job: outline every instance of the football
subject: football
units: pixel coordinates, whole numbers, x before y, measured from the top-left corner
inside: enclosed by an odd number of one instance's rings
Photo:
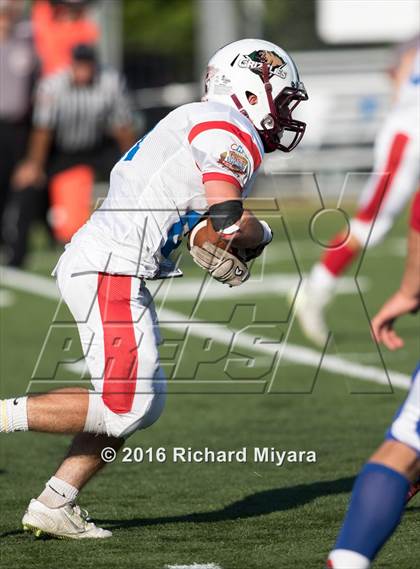
[[[222,239],[218,233],[214,229],[209,219],[208,218],[204,218],[195,225],[189,234],[188,239],[188,248],[191,249],[194,245],[200,247],[207,241],[220,248],[228,251],[236,256],[240,257],[238,249],[231,246],[230,244],[230,240]]]
[[[226,241],[215,231],[209,219],[205,218],[200,221],[191,231],[188,238],[188,247],[195,263],[210,274],[215,280],[227,284],[231,287],[240,285],[248,279],[250,274],[247,266],[238,249],[230,246],[230,240]]]

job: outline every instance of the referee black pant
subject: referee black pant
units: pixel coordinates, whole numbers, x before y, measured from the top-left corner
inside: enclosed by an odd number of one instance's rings
[[[20,267],[24,264],[28,249],[30,230],[35,220],[41,218],[45,220],[47,215],[49,204],[47,188],[28,187],[22,190],[12,192],[10,202],[5,215],[4,232],[4,240],[6,247],[6,261],[9,266]],[[113,141],[107,141],[102,146],[87,151],[74,153],[65,153],[54,150],[48,162],[47,173],[48,181],[54,175],[79,165],[86,165],[92,167],[98,179],[108,179],[111,169],[120,156],[117,146]],[[52,233],[49,232],[52,241]]]
[[[16,166],[23,158],[25,154],[29,129],[26,121],[16,122],[0,119],[0,223],[3,224],[3,216],[11,191],[11,178]]]

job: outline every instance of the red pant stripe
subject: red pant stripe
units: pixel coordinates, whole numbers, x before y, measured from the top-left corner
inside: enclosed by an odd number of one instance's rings
[[[379,177],[377,184],[370,201],[357,213],[356,218],[362,221],[372,221],[375,217],[385,196],[391,187],[396,174],[401,163],[403,154],[409,138],[406,134],[398,133],[394,138],[384,171]]]
[[[104,335],[104,383],[102,397],[105,403],[114,413],[126,413],[131,410],[136,387],[138,363],[137,346],[130,304],[131,290],[131,277],[100,273],[98,277],[98,300]]]
[[[353,260],[357,253],[354,249],[350,248],[348,244],[339,245],[342,241],[342,235],[335,237],[329,244],[330,248],[325,251],[321,261],[331,274],[338,276],[344,271]]]

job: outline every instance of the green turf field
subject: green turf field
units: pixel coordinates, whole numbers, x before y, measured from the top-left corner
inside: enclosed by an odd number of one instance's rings
[[[167,450],[167,462],[122,463],[121,456],[85,489],[79,501],[99,524],[114,531],[113,538],[104,542],[36,541],[21,531],[20,520],[28,500],[38,494],[65,451],[70,438],[29,433],[1,437],[1,563],[7,569],[72,567],[162,569],[168,565],[212,564],[225,569],[321,569],[343,518],[353,480],[368,454],[376,447],[406,391],[357,377],[357,369],[374,369],[374,377],[385,378],[379,353],[370,339],[366,310],[371,316],[397,285],[402,272],[406,215],[383,244],[366,254],[358,274],[364,305],[350,273],[346,289],[329,308],[329,321],[334,335],[321,368],[314,362],[320,351],[306,342],[296,326],[292,326],[287,343],[293,347],[279,360],[274,346],[286,332],[289,310],[284,293],[276,293],[276,281],[282,290],[282,275],[286,275],[292,291],[300,272],[307,272],[322,249],[309,238],[308,222],[316,207],[292,203],[283,207],[283,219],[274,210],[263,215],[275,225],[275,240],[264,259],[255,263],[249,294],[244,287],[240,295],[224,289],[197,297],[193,289],[179,288],[165,299],[161,319],[175,312],[179,322],[192,317],[203,322],[197,327],[163,326],[162,362],[169,377],[169,396],[164,416],[150,429],[132,436],[126,446]],[[56,364],[64,338],[55,328],[43,346],[52,322],[72,322],[64,307],[57,312],[57,300],[45,297],[46,289],[30,292],[7,287],[9,293],[1,317],[1,397],[58,386],[57,381],[81,381],[76,368]],[[400,527],[379,558],[375,567],[409,569],[417,567],[420,505],[419,496],[411,504]],[[409,376],[418,355],[419,339],[418,317],[404,319],[397,327],[407,341],[404,349],[394,354],[382,352],[387,369]],[[247,463],[173,463],[171,455],[173,447],[249,450]],[[317,463],[253,463],[253,447],[316,451]],[[27,270],[47,276],[58,253],[41,251],[41,237]],[[331,213],[320,221],[315,233],[322,241],[342,222]],[[186,284],[194,287],[202,276],[185,253]],[[81,356],[75,342],[66,356],[71,361]],[[338,357],[340,371],[333,372],[332,357]],[[293,244],[293,253],[288,244],[287,234]]]

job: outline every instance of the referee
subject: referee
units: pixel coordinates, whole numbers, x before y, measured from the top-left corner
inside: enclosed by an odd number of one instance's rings
[[[33,45],[29,26],[27,21],[20,19],[20,5],[10,0],[0,0],[0,223],[2,228],[3,215],[11,190],[11,181],[14,169],[24,156],[30,128],[31,105],[33,89],[38,72],[38,63]]]
[[[39,207],[43,201],[42,190],[48,180],[52,230],[59,241],[69,241],[72,235],[89,218],[92,199],[93,176],[107,179],[116,160],[134,144],[136,138],[132,124],[132,115],[123,82],[116,71],[98,66],[95,48],[86,44],[80,44],[73,49],[71,67],[41,80],[36,92],[32,131],[26,157],[16,170],[13,179],[15,191],[14,212],[10,217],[12,221],[9,264],[13,266],[21,266],[26,253],[28,233],[36,208],[35,201]]]

